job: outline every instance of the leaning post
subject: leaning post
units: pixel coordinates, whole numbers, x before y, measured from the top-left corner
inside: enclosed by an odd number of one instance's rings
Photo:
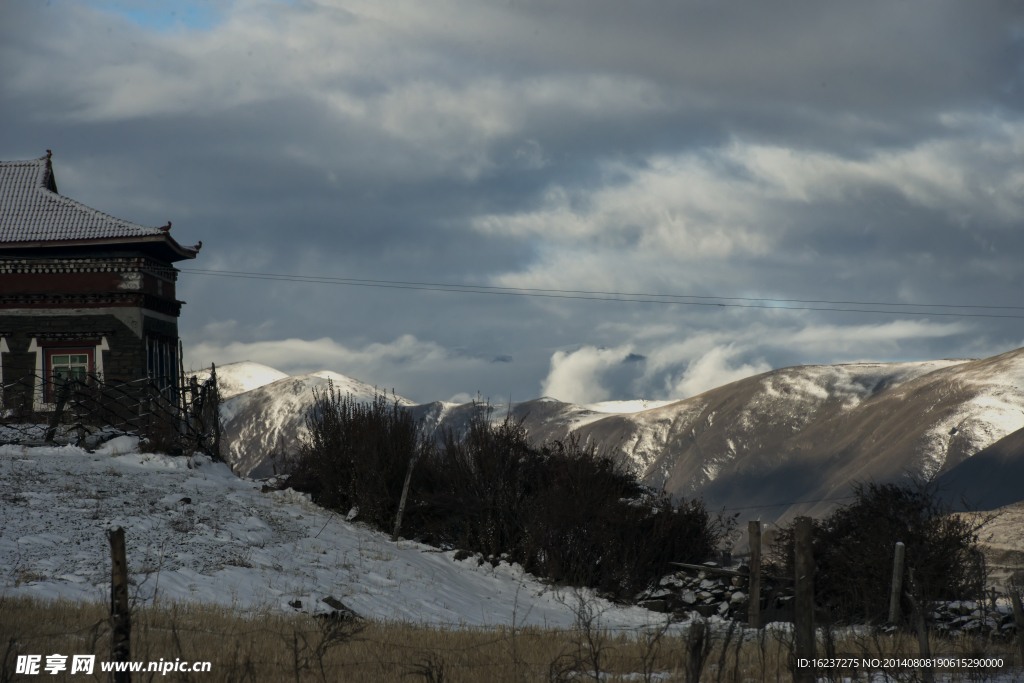
[[[761,554],[761,521],[748,521],[748,533],[750,549],[748,609],[748,625],[752,628],[760,628],[760,576]]]
[[[392,537],[392,542],[397,542],[399,538],[400,528],[410,486],[412,474],[417,461],[418,453],[414,453],[410,461],[401,496]]]

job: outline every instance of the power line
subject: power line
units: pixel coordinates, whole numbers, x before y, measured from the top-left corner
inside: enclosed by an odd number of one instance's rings
[[[830,502],[851,499],[857,497],[854,495],[848,495],[835,498],[831,498],[807,500],[768,504],[763,504],[743,507],[723,508],[723,511],[738,511],[771,507],[781,507],[809,503]]]
[[[613,292],[597,290],[574,290],[519,287],[506,287],[409,281],[400,281],[369,279],[263,273],[254,272],[199,269],[180,269],[184,272],[203,274],[211,274],[257,276],[272,278],[298,278],[304,281],[333,283],[346,283],[350,282],[407,285],[488,290],[601,295],[705,299],[794,303],[815,303],[845,305],[894,306],[907,307],[967,308],[1024,310],[1024,306],[995,306],[971,304],[936,304],[850,301],[741,297],[677,294],[663,294],[628,292]]]
[[[818,300],[779,299],[608,292],[585,290],[567,290],[501,287],[422,282],[343,278],[250,272],[195,269],[181,269],[182,272],[201,275],[247,279],[324,284],[423,291],[437,291],[457,293],[603,301],[613,301],[673,305],[778,310],[801,310],[870,313],[897,315],[929,315],[934,316],[1024,319],[1024,315],[927,311],[890,310],[807,306],[777,306],[721,302],[752,301],[790,303],[825,303],[843,305],[872,305],[876,306],[987,309],[1024,310],[1024,307],[1002,306],[849,302]],[[701,299],[701,301],[681,301],[676,299]]]

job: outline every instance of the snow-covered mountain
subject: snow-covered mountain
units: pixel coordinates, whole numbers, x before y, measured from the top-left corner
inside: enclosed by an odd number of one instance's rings
[[[743,517],[774,520],[798,514],[821,514],[842,503],[852,481],[891,481],[910,475],[929,477],[946,471],[1024,425],[1024,348],[981,360],[943,360],[907,363],[864,363],[784,368],[734,382],[679,402],[612,402],[583,407],[546,398],[508,405],[493,405],[492,419],[501,419],[509,412],[526,426],[535,441],[565,438],[572,431],[634,469],[646,483],[685,497],[703,496],[713,508],[743,511]],[[226,401],[222,409],[230,460],[238,471],[264,475],[272,469],[266,456],[280,449],[290,452],[303,428],[303,410],[310,405],[313,379],[326,384],[327,372],[276,381]],[[464,428],[477,405],[440,402],[418,405],[404,402],[427,430]],[[333,374],[337,385],[366,400],[374,390],[364,383]]]
[[[953,467],[999,439],[1024,426],[1024,348],[990,358],[970,361],[952,360],[890,364],[869,363],[785,368],[735,382],[672,405],[630,415],[611,416],[578,427],[581,437],[605,445],[636,466],[647,483],[687,497],[701,495],[713,506],[741,511],[745,517],[772,520],[803,514],[821,515],[844,501],[828,500],[847,495],[852,481],[893,481],[909,475],[929,477]]]
[[[240,361],[217,368],[218,388],[222,399],[228,399],[239,394],[249,391],[278,380],[288,378],[287,374],[261,364],[248,361]],[[193,373],[186,373],[186,375],[195,375],[201,383],[210,377],[210,369],[204,369]]]
[[[221,404],[222,432],[226,458],[234,470],[249,476],[259,477],[273,475],[275,468],[273,456],[294,453],[300,436],[306,433],[305,415],[314,402],[313,388],[326,390],[330,382],[342,394],[351,394],[356,400],[369,401],[379,392],[374,387],[341,374],[325,371],[290,377],[268,367],[246,362],[226,365],[217,369],[219,385],[223,376],[231,387],[241,385],[244,378],[259,378],[267,380],[248,390],[231,396]],[[415,405],[409,400],[396,396],[400,404],[407,406]]]

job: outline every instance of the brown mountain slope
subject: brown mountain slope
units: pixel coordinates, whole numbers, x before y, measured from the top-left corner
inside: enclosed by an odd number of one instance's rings
[[[581,436],[599,443],[617,443],[621,455],[646,464],[642,473],[647,482],[684,496],[702,495],[713,507],[743,508],[743,517],[788,518],[797,513],[822,514],[838,502],[825,500],[847,495],[852,481],[890,481],[909,475],[930,476],[955,465],[1007,433],[1024,425],[1024,348],[984,360],[893,364],[861,364],[786,368],[732,383],[679,403],[637,414],[609,417],[578,428]]]
[[[940,489],[957,508],[987,511],[1003,507],[1024,500],[1024,429],[1019,429],[987,447],[973,456],[941,474],[936,482]]]

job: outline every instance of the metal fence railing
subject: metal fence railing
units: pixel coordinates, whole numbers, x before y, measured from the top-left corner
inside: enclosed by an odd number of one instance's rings
[[[201,452],[219,459],[220,449],[219,397],[215,367],[209,377],[201,382],[193,376],[181,387],[162,387],[149,378],[128,381],[106,380],[90,373],[68,378],[43,376],[37,373],[31,373],[3,384],[0,396],[0,444],[40,445],[45,444],[72,444],[91,449],[119,435],[136,435],[146,441],[146,447],[173,455]]]

